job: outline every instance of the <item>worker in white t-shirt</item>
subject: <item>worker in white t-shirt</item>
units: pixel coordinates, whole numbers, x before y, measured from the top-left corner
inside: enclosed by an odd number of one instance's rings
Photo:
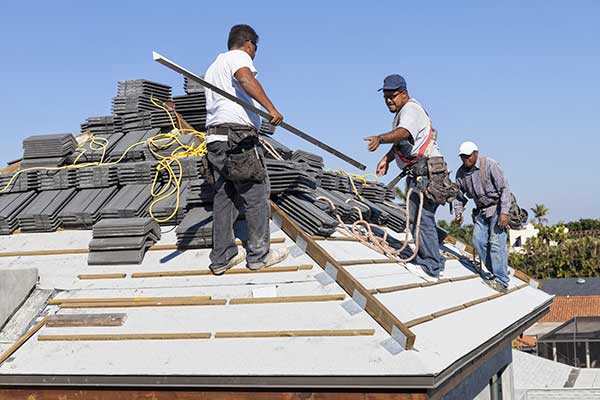
[[[369,151],[376,151],[381,144],[389,143],[393,145],[377,165],[376,172],[380,176],[386,174],[390,163],[395,159],[400,169],[426,164],[427,158],[442,157],[436,141],[436,135],[429,116],[423,107],[415,100],[409,96],[405,79],[399,75],[391,75],[386,77],[382,88],[384,100],[390,112],[395,114],[391,131],[381,135],[367,137]],[[414,263],[417,265],[407,264],[408,269],[427,280],[437,280],[444,267],[444,260],[440,253],[435,213],[439,205],[426,197],[424,198],[419,234],[419,247]],[[420,202],[418,193],[413,192],[409,199],[410,205],[410,214],[409,219],[413,236],[415,236],[417,214]],[[418,173],[409,173],[407,180],[407,187],[415,189],[418,185],[417,176],[422,176]],[[422,181],[426,181],[427,176],[423,176]]]
[[[213,248],[210,254],[212,272],[217,275],[223,274],[230,268],[246,260],[248,269],[256,270],[278,263],[287,257],[287,249],[270,250],[269,201],[270,188],[258,136],[260,117],[255,113],[208,89],[206,93],[207,121],[207,138],[208,160],[215,186],[215,194],[213,204]],[[215,86],[257,107],[262,105],[271,116],[271,124],[278,125],[284,119],[269,99],[256,77],[257,72],[253,64],[258,46],[258,36],[253,28],[247,25],[236,25],[231,28],[228,40],[228,51],[219,55],[206,71],[205,80]],[[239,249],[235,242],[234,224],[242,207],[245,211],[248,238],[244,249]]]

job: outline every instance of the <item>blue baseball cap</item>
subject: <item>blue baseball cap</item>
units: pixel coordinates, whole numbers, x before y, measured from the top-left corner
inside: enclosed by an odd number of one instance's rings
[[[405,79],[401,76],[397,74],[393,74],[388,76],[384,79],[384,83],[382,88],[378,89],[378,91],[387,90],[404,90],[407,88]]]

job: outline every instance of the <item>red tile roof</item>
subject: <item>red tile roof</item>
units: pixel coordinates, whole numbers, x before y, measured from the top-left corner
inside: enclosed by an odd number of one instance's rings
[[[600,316],[600,296],[555,296],[549,313],[537,322],[565,322],[575,317],[586,316]]]

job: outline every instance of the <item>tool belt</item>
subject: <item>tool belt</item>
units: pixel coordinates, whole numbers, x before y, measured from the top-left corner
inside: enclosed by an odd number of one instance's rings
[[[227,135],[228,141],[228,147],[224,164],[223,173],[226,179],[235,182],[249,182],[247,181],[261,182],[266,178],[267,174],[265,164],[262,155],[258,148],[260,142],[255,128],[243,125],[231,124],[227,124],[208,128],[207,134]]]
[[[436,204],[443,205],[447,203],[451,203],[456,197],[459,191],[458,185],[450,181],[447,164],[441,156],[433,157],[420,157],[415,159],[409,164],[405,168],[407,176],[417,182],[417,188],[423,191],[426,198]]]

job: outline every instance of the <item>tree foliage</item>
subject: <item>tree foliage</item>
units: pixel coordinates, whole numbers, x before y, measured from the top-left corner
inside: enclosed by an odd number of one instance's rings
[[[600,239],[592,237],[572,238],[563,224],[548,227],[540,225],[535,227],[540,230],[537,236],[528,240],[524,247],[524,252],[510,254],[510,265],[515,268],[524,272],[535,278],[544,278],[589,277],[600,276]]]
[[[536,204],[534,208],[531,208],[534,214],[534,218],[536,219],[538,224],[543,225],[543,224],[548,222],[547,218],[545,218],[549,211],[543,204]]]
[[[564,223],[564,226],[570,230],[568,231],[579,231],[596,230],[600,230],[600,219],[579,219],[581,220]]]
[[[454,237],[466,244],[472,245],[473,225],[471,224],[467,224],[459,225],[453,220],[449,222],[442,220],[437,223],[441,228],[447,231],[449,235]]]

